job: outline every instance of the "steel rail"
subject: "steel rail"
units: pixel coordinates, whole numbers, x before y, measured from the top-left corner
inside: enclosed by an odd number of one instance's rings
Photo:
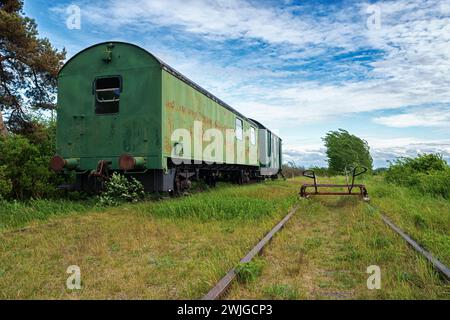
[[[407,234],[403,231],[397,226],[387,217],[383,214],[381,214],[382,219],[385,223],[405,240],[413,249],[424,256],[433,267],[449,280],[450,280],[450,269],[436,258],[432,254],[426,250],[415,241]]]
[[[388,226],[405,240],[415,251],[419,253],[440,273],[448,280],[450,280],[450,268],[448,267],[431,254],[430,252],[426,250],[421,246],[413,239],[406,233],[396,225],[379,209],[370,205],[369,206],[376,210],[380,211],[380,214],[383,221]]]
[[[296,211],[298,209],[298,205],[296,205],[279,223],[256,244],[240,261],[240,263],[245,263],[249,262],[257,255],[261,253],[263,249],[270,241],[277,232],[283,227]],[[226,274],[201,300],[215,300],[219,298],[224,295],[237,275],[237,271],[236,267],[234,267],[226,273]]]

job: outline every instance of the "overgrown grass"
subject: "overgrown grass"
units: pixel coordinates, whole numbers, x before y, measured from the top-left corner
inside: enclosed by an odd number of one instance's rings
[[[273,186],[283,186],[283,182],[280,181],[275,183],[271,182],[249,185],[242,188],[226,185],[222,185],[215,189],[211,189],[207,191],[180,198],[158,202],[151,206],[144,204],[138,204],[134,209],[146,214],[150,214],[155,216],[169,218],[197,218],[201,220],[217,219],[221,220],[234,219],[258,219],[273,215],[275,213],[286,210],[296,201],[297,197],[291,190],[273,188]]]
[[[73,213],[83,213],[83,212],[99,210],[101,208],[95,208],[95,200],[78,201],[64,200],[60,199],[56,200],[34,199],[27,201],[12,201],[0,200],[0,230],[11,229],[22,227],[34,221],[45,221],[52,217],[61,216]]]
[[[450,289],[426,261],[418,255],[395,233],[390,230],[381,220],[379,212],[356,198],[334,197],[314,197],[301,202],[297,212],[281,233],[277,235],[264,254],[264,267],[258,280],[244,286],[240,285],[233,286],[228,299],[259,299],[263,298],[278,299],[445,299],[449,297]],[[398,200],[398,207],[402,206],[401,201],[406,199],[394,194],[380,199],[378,189],[385,188],[380,180],[370,178],[366,180],[373,203],[380,201],[388,206]],[[366,285],[368,275],[365,270],[371,265],[378,265],[381,269],[381,290],[369,290]],[[448,261],[450,245],[439,236],[432,235],[439,244],[433,246],[433,250],[439,252],[441,260]],[[432,219],[426,212],[436,210],[432,215],[437,214],[440,202],[431,208],[419,208],[423,211],[425,223]],[[342,181],[342,176],[330,179],[321,179],[323,183]],[[427,205],[433,204],[437,199],[428,196],[426,201]],[[448,210],[446,216],[441,223],[448,220]],[[418,220],[406,216],[405,219]],[[447,230],[448,222],[442,231]]]
[[[385,182],[382,177],[376,176],[374,177],[369,177],[365,179],[371,198],[371,203],[375,206],[380,209],[389,217],[401,228],[444,263],[450,266],[450,200],[440,197],[424,194],[420,191],[414,188],[408,188]]]
[[[159,201],[150,201],[104,209],[100,212],[57,218],[58,223],[44,224],[25,232],[0,234],[0,298],[71,298],[75,299],[94,298],[135,298],[162,299],[199,298],[252,248],[263,235],[274,226],[295,200],[296,183],[277,181],[265,183],[242,186],[223,185],[216,189],[184,197]],[[66,289],[65,285],[68,275],[65,269],[70,265],[78,265],[81,269],[82,291],[71,291]],[[273,211],[264,210],[253,202],[248,203],[251,198],[261,201],[270,200]],[[197,204],[197,210],[183,210],[193,203]],[[175,209],[180,202],[180,209],[163,210],[165,205]],[[221,206],[231,209],[227,212]],[[48,211],[43,217],[49,217]],[[230,204],[234,201],[233,210]]]
[[[221,185],[217,188],[179,198],[120,205],[113,208],[94,207],[94,202],[33,200],[26,203],[2,203],[0,209],[1,229],[11,229],[51,218],[59,223],[38,225],[31,230],[20,233],[0,233],[0,298],[102,298],[197,299],[207,292],[230,268],[235,267],[244,254],[265,234],[270,230],[297,200],[297,192],[302,179],[239,186]],[[273,299],[336,298],[404,299],[445,297],[445,287],[428,264],[411,250],[399,237],[383,224],[378,211],[355,199],[333,197],[322,199],[314,198],[300,202],[300,208],[281,233],[276,236],[260,259],[265,262],[255,275],[256,281],[247,282],[233,289],[230,298],[269,298]],[[373,206],[384,210],[394,222],[404,229],[446,264],[450,264],[449,222],[450,203],[447,199],[426,196],[406,188],[387,184],[378,176],[366,179]],[[372,264],[380,265],[382,272],[382,290],[367,291],[365,267]],[[65,288],[66,268],[74,264],[80,266],[82,275],[82,291],[70,291]],[[341,176],[330,180],[343,182]]]
[[[221,184],[216,188],[203,191],[186,196],[158,201],[150,200],[131,205],[124,204],[122,207],[147,215],[164,218],[174,219],[181,218],[197,218],[204,221],[211,219],[259,219],[287,209],[296,201],[296,195],[286,189],[288,183],[280,181],[249,185],[241,187],[228,184]],[[83,200],[47,199],[33,199],[26,201],[12,201],[0,200],[0,230],[20,228],[35,222],[42,222],[54,217],[80,213],[105,211],[114,209],[98,204],[97,198],[90,198]],[[281,189],[271,190],[273,185],[280,186]]]
[[[268,299],[272,299],[274,300],[278,299],[285,300],[295,300],[299,298],[299,294],[298,289],[289,284],[275,284],[269,286],[264,289],[264,293]]]

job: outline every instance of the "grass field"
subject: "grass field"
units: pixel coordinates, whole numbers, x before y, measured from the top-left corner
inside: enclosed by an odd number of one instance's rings
[[[222,185],[215,189],[186,197],[161,201],[150,201],[113,208],[93,207],[93,202],[76,202],[58,203],[37,201],[27,204],[11,204],[0,207],[0,298],[112,299],[194,299],[199,298],[232,267],[239,261],[241,257],[298,202],[299,210],[260,258],[261,274],[254,281],[233,286],[228,298],[322,299],[387,298],[415,299],[450,298],[449,287],[442,281],[425,261],[404,244],[402,240],[382,223],[378,211],[355,199],[338,198],[298,200],[296,194],[301,180],[279,181],[243,186]],[[367,180],[373,205],[384,210],[393,221],[406,230],[444,262],[450,265],[450,201],[428,197],[422,198],[399,187],[390,188],[375,177]],[[366,267],[373,264],[381,266],[382,286],[380,290],[368,290],[366,286]],[[82,290],[66,290],[67,269],[71,265],[77,265],[81,268]],[[23,231],[13,231],[24,226],[33,226]]]
[[[84,206],[80,206],[79,211],[66,212],[66,217],[56,214],[49,214],[48,221],[42,221],[42,215],[36,214],[37,221],[28,220],[34,227],[23,232],[12,232],[8,230],[1,235],[0,254],[0,298],[139,298],[198,298],[253,245],[256,240],[275,224],[296,200],[296,196],[287,182],[270,182],[266,184],[255,184],[240,188],[223,186],[213,190],[186,197],[156,202],[146,202],[90,212],[85,211]],[[66,268],[72,264],[81,267],[82,291],[66,291]],[[8,218],[4,224],[12,220]]]

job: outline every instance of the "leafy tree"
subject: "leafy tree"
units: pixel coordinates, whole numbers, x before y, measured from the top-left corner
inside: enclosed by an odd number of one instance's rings
[[[312,170],[315,172],[316,176],[329,176],[329,169],[325,167],[314,166],[309,169]]]
[[[373,172],[374,175],[380,175],[384,173],[388,170],[386,167],[379,167],[381,168],[374,169]]]
[[[8,130],[17,133],[28,133],[35,130],[34,123],[30,118],[30,112],[38,110],[49,110],[55,108],[56,76],[63,63],[66,54],[65,50],[59,51],[54,49],[47,38],[39,38],[36,24],[34,20],[23,15],[23,0],[0,0],[0,136],[6,136]],[[8,118],[5,125],[2,113],[7,114]]]
[[[365,141],[343,129],[339,129],[338,131],[331,131],[327,133],[323,140],[327,149],[326,152],[328,159],[329,169],[330,173],[334,174],[343,172],[346,166],[350,166],[361,165],[367,167],[371,172],[373,165],[373,160],[370,154],[368,143]]]

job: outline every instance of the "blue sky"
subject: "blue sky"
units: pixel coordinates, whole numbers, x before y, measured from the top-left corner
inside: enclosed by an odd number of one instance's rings
[[[412,156],[425,152],[440,152],[450,161],[450,2],[425,0],[409,1],[322,1],[166,0],[42,1],[44,0],[25,1],[25,13],[38,21],[40,35],[48,37],[57,48],[66,48],[70,57],[87,46],[109,40],[132,42],[145,48],[249,117],[258,119],[283,137],[285,161],[291,160],[300,165],[327,165],[321,139],[327,131],[343,128],[367,140],[376,166],[385,166],[387,161],[399,156]],[[81,15],[81,29],[67,29],[68,8],[70,4],[78,5]]]

